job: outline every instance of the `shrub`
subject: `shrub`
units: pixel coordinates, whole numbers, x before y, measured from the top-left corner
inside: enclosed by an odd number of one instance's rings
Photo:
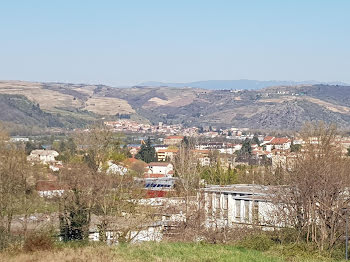
[[[0,226],[0,251],[4,249],[8,246],[9,238],[9,237],[5,229],[5,228]]]
[[[18,250],[21,245],[21,240],[20,236],[13,235],[9,234],[5,228],[0,226],[0,252],[1,252],[5,250]]]
[[[285,258],[294,258],[293,262],[294,261],[333,261],[331,258],[331,254],[328,252],[323,251],[322,253],[314,243],[299,242],[294,244],[290,243],[291,244],[276,245],[272,247],[268,250],[268,254],[275,255]]]
[[[52,250],[54,247],[54,242],[51,236],[48,235],[50,234],[40,233],[32,233],[27,236],[24,242],[23,249],[24,251],[29,252],[37,251],[42,250]]]
[[[259,233],[261,234],[256,234],[250,235],[246,237],[238,242],[238,246],[240,246],[248,249],[252,249],[260,251],[266,251],[271,248],[270,247],[274,245],[275,243],[271,238],[271,237],[264,233]]]

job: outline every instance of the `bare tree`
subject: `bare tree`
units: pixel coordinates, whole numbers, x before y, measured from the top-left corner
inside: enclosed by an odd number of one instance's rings
[[[279,212],[282,224],[296,228],[300,237],[305,236],[305,240],[316,243],[320,250],[331,249],[343,234],[344,210],[349,208],[350,197],[349,193],[350,179],[350,165],[349,158],[343,156],[337,140],[337,131],[335,126],[322,123],[316,124],[307,124],[302,133],[303,138],[305,142],[301,150],[293,159],[288,168],[284,169],[283,177],[285,185],[278,188],[276,195],[276,206],[280,207]]]
[[[197,204],[203,201],[199,201],[197,192],[201,185],[200,167],[198,157],[194,151],[194,141],[191,140],[187,143],[181,143],[179,150],[174,160],[174,164],[175,176],[179,178],[176,182],[176,188],[179,196],[183,198],[183,209],[184,221],[178,225],[178,235],[185,239],[190,236],[192,238],[196,236],[203,224],[203,208]]]
[[[99,182],[99,178],[94,170],[90,168],[85,164],[75,163],[77,164],[70,164],[60,171],[60,182],[66,188],[63,195],[59,199],[59,208],[60,230],[64,240],[76,240],[87,239],[88,237],[92,211],[95,201],[98,188],[96,183]]]
[[[120,136],[114,133],[110,130],[103,126],[93,126],[88,130],[83,133],[79,133],[75,134],[75,142],[80,150],[84,152],[84,160],[90,167],[96,171],[101,168],[103,164],[113,156],[113,153],[121,151],[120,144]]]
[[[61,172],[59,176],[61,181],[68,189],[61,198],[60,205],[60,210],[61,232],[66,240],[77,239],[86,239],[88,236],[89,228],[96,226],[99,233],[99,240],[106,241],[108,232],[115,232],[114,236],[118,236],[116,241],[131,241],[136,235],[134,234],[140,230],[140,225],[148,219],[150,213],[140,206],[138,200],[144,196],[142,189],[135,181],[131,173],[122,174],[109,172],[106,163],[118,153],[123,154],[121,151],[119,137],[110,132],[108,129],[94,127],[82,136],[77,136],[77,144],[83,156],[78,160],[66,166]]]
[[[35,184],[32,167],[27,162],[26,155],[23,148],[19,148],[14,144],[9,143],[5,133],[1,131],[0,138],[1,138],[0,143],[0,227],[2,232],[8,236],[11,234],[11,228],[14,215],[24,215],[23,226],[23,235],[25,236],[27,232],[27,219],[30,214],[33,200],[35,196],[34,188]]]

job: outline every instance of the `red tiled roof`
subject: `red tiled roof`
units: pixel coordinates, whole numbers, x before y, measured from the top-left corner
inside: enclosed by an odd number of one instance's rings
[[[161,197],[165,197],[167,193],[166,191],[158,190],[147,190],[147,197],[150,198]]]
[[[209,153],[209,150],[204,150],[206,149],[203,150],[198,149],[194,150],[194,153],[202,153],[206,154]]]
[[[272,136],[266,136],[264,139],[264,141],[270,141],[275,138]]]
[[[165,174],[154,173],[148,174],[150,173],[145,173],[144,176],[146,178],[158,178],[165,177]]]
[[[134,158],[127,158],[129,159],[125,159],[123,162],[126,166],[130,166],[135,163],[139,163],[137,162],[142,163],[146,168],[148,165],[148,164],[141,160]]]
[[[271,142],[271,144],[280,145],[291,141],[290,140],[289,138],[274,138]]]
[[[61,190],[65,188],[56,181],[45,180],[41,180],[36,183],[36,190],[39,191],[44,191]]]
[[[152,162],[147,165],[149,166],[167,166],[171,163],[167,162]]]

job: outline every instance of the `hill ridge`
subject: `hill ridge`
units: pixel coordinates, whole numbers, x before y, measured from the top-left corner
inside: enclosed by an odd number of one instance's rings
[[[4,108],[0,113],[0,120],[10,122],[47,127],[58,127],[69,128],[80,127],[96,121],[102,121],[110,119],[129,118],[134,120],[156,124],[160,122],[171,124],[182,124],[186,126],[193,126],[240,127],[269,130],[273,129],[292,130],[300,128],[305,121],[322,120],[326,122],[336,122],[341,128],[350,129],[350,86],[330,85],[319,84],[315,85],[282,86],[265,88],[257,90],[209,90],[205,89],[176,87],[172,88],[162,87],[155,87],[139,88],[135,87],[123,88],[115,88],[103,85],[46,83],[19,81],[0,81],[0,107]],[[31,109],[33,116],[26,115],[21,108],[22,104],[36,105],[41,111]],[[10,104],[16,98],[20,104]],[[8,96],[13,96],[9,103]]]

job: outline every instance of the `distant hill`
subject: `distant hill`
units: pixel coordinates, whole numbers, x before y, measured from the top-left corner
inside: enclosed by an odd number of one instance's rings
[[[107,90],[112,87],[97,85],[74,84],[58,83],[48,83],[17,81],[0,81],[0,121],[8,123],[16,124],[16,127],[11,129],[19,129],[19,126],[24,127],[30,127],[71,129],[79,127],[83,127],[98,121],[106,119],[116,119],[120,117],[124,117],[140,119],[127,101],[117,98],[101,96],[97,94],[101,90]]]
[[[156,124],[160,122],[171,124],[182,124],[186,126],[196,126],[235,127],[268,130],[297,130],[307,121],[322,120],[329,123],[334,121],[341,128],[350,129],[350,86],[342,85],[326,85],[322,84],[289,86],[276,86],[254,90],[211,90],[203,88],[179,87],[151,87],[147,86],[123,88],[114,88],[109,86],[59,83],[41,83],[10,81],[0,81],[0,121],[17,125],[32,126],[47,128],[68,128],[83,127],[96,121],[100,121],[124,118]]]
[[[350,125],[350,86],[324,85],[299,85],[297,86],[284,86],[272,87],[256,90],[242,90],[238,91],[228,90],[210,90],[193,88],[165,87],[137,87],[125,89],[111,89],[103,95],[125,99],[141,116],[145,117],[155,124],[160,122],[172,124],[181,123],[188,126],[207,126],[226,127],[230,126],[269,130],[297,130],[307,121],[321,120],[329,123],[334,121],[339,127],[349,129]]]
[[[44,111],[40,108],[40,105],[31,101],[25,95],[5,94],[0,94],[0,122],[4,123],[8,130],[13,134],[36,134],[41,133],[45,130],[54,128],[55,129],[67,129],[85,126],[91,122],[84,118],[82,113],[81,117],[77,117],[73,115],[63,115],[59,113],[55,113]]]
[[[260,89],[273,86],[285,86],[308,85],[324,84],[335,85],[346,85],[345,83],[339,82],[330,82],[328,83],[316,81],[302,81],[298,82],[294,81],[275,81],[277,80],[266,81],[250,80],[243,79],[239,80],[216,80],[200,81],[184,83],[168,83],[156,82],[152,81],[140,83],[138,86],[169,87],[186,87],[199,88],[213,90],[226,90],[230,89],[243,90],[241,89],[249,90],[253,90]]]
[[[64,125],[59,119],[58,117],[46,112],[42,111],[39,105],[35,104],[22,95],[18,95],[0,94],[0,120],[4,122],[12,122],[16,124],[33,125],[41,127],[63,127]]]

